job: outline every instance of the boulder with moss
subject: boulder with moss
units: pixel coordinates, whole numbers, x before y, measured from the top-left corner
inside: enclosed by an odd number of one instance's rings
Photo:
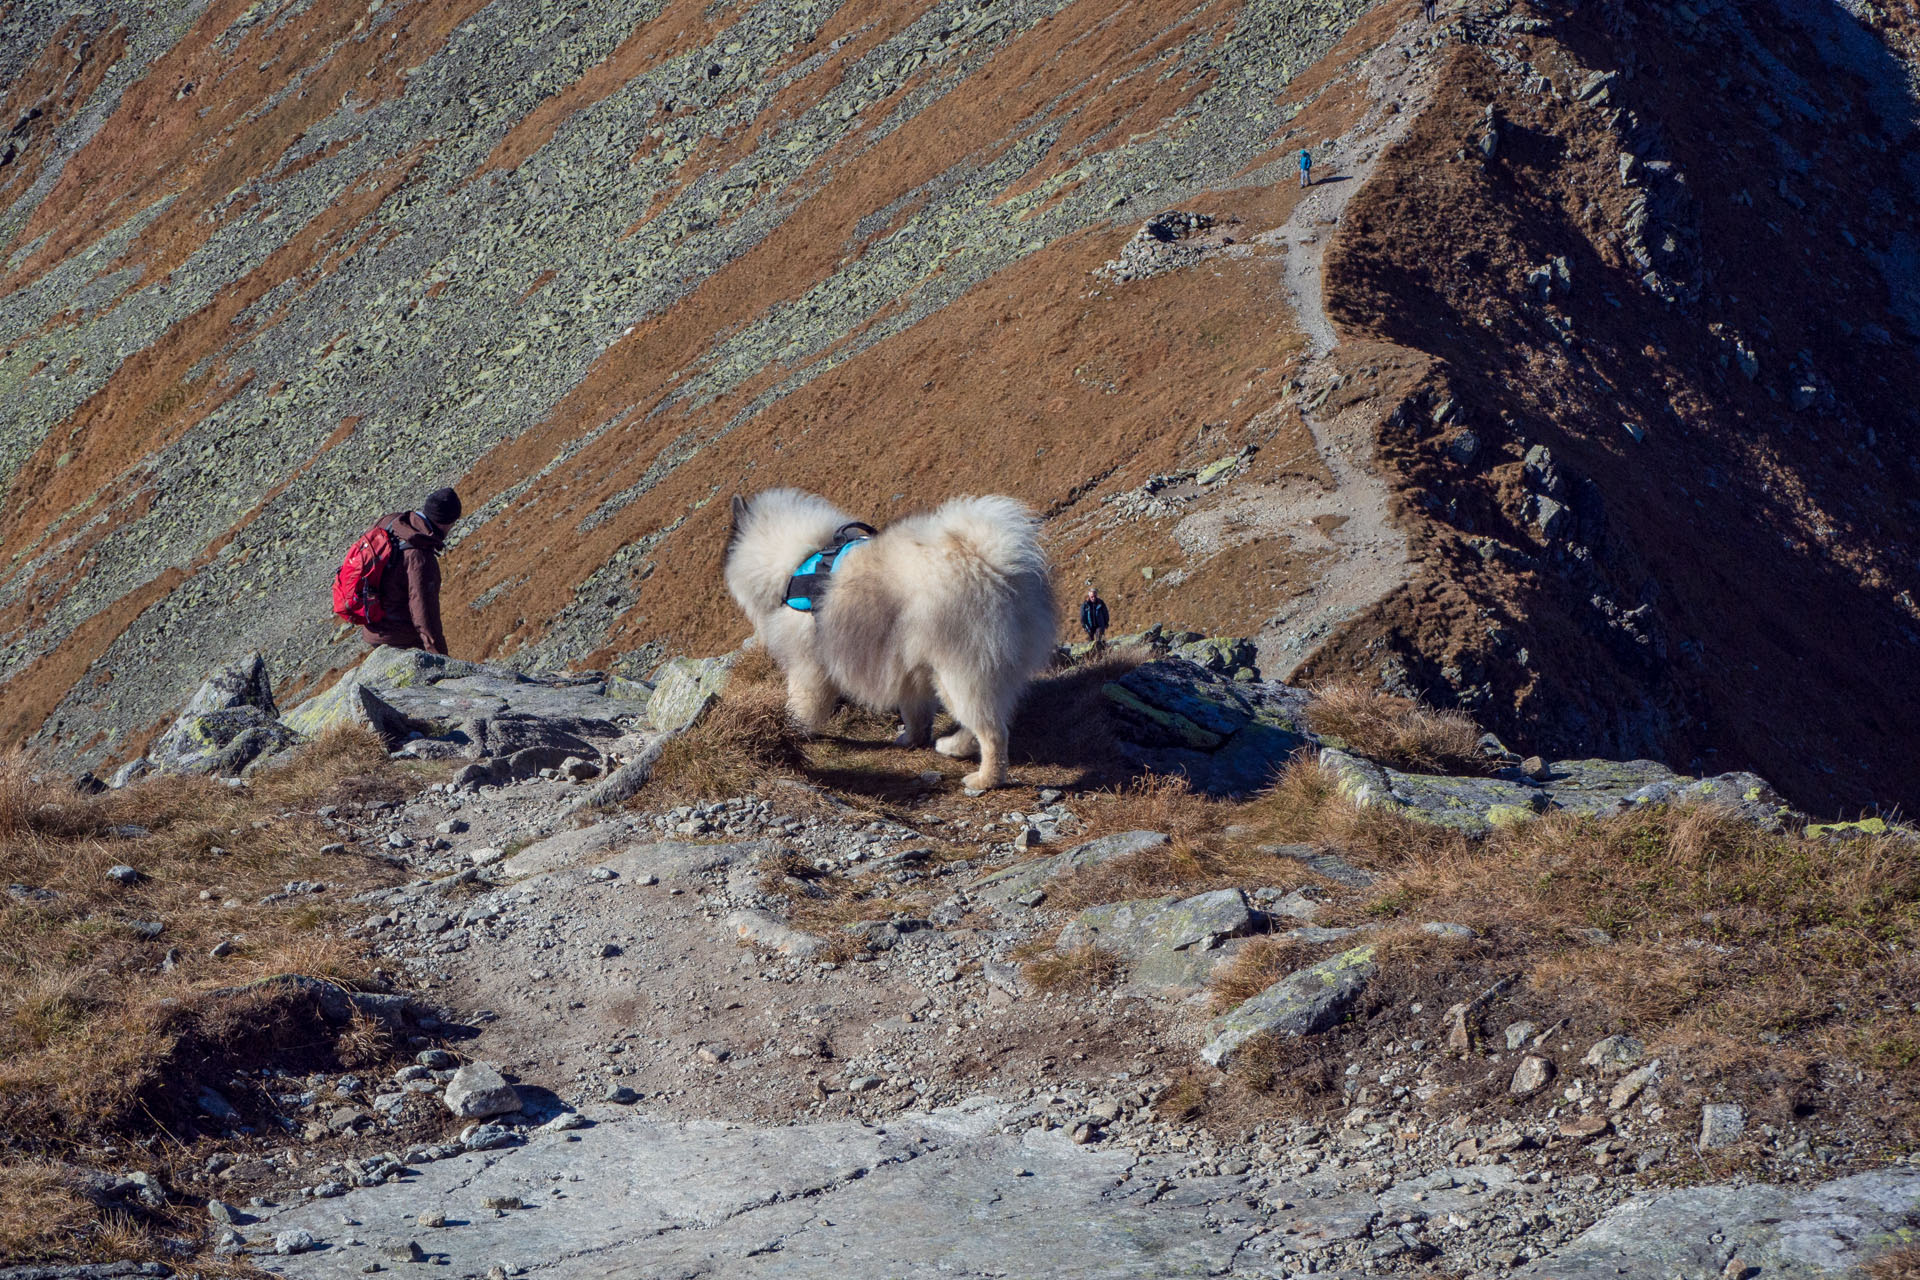
[[[1303,717],[1310,695],[1282,683],[1240,679],[1182,656],[1171,656],[1141,665],[1103,687],[1121,753],[1139,766],[1157,773],[1184,774],[1196,788],[1214,796],[1247,795],[1267,785],[1297,751],[1311,743]],[[1234,657],[1230,649],[1221,663]]]
[[[263,760],[304,740],[303,736],[280,721],[271,692],[269,674],[263,655],[255,652],[213,673],[147,754],[152,766],[160,771],[236,777]]]

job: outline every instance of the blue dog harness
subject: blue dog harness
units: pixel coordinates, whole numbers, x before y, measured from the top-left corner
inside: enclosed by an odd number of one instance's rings
[[[858,522],[851,522],[840,527],[827,546],[813,553],[801,562],[789,581],[784,602],[787,607],[802,612],[812,612],[824,603],[832,574],[847,553],[876,534],[874,527]]]

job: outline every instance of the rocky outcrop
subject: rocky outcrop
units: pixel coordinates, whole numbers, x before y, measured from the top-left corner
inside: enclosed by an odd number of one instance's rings
[[[303,740],[301,735],[280,720],[271,694],[269,677],[264,658],[256,652],[214,673],[205,681],[173,724],[154,744],[147,756],[152,767],[164,772],[208,774],[236,778],[258,762]]]

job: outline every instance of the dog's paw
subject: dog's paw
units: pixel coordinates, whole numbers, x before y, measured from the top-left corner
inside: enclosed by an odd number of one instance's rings
[[[976,753],[978,745],[975,735],[968,730],[961,730],[941,738],[934,744],[934,748],[938,753],[955,758],[964,758]]]
[[[997,772],[990,774],[985,770],[978,770],[965,776],[962,780],[965,787],[971,790],[982,791],[999,788],[1007,784],[1007,779],[1003,772]]]

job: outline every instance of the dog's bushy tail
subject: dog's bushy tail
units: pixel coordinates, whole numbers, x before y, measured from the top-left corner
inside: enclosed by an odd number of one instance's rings
[[[1038,536],[1039,522],[1029,509],[1013,498],[992,495],[956,498],[942,505],[933,516],[939,527],[961,547],[978,557],[1007,579],[1033,575],[1045,580],[1050,568]]]

